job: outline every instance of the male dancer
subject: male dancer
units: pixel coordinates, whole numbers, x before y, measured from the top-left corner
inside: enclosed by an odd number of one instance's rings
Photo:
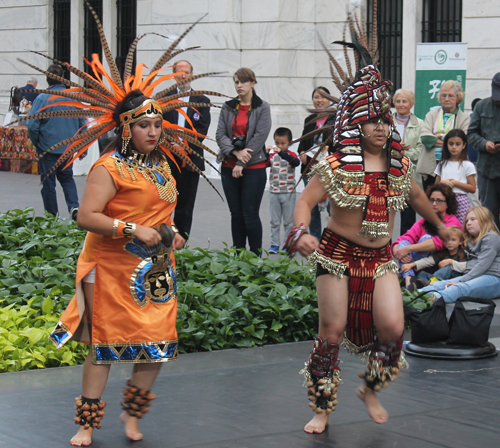
[[[376,393],[395,379],[405,361],[401,353],[404,330],[403,302],[397,276],[397,265],[392,261],[388,244],[391,238],[396,210],[402,210],[407,199],[414,209],[436,228],[442,238],[447,239],[447,231],[430,205],[426,196],[412,178],[412,163],[401,151],[400,140],[390,114],[390,82],[382,80],[376,67],[369,64],[359,70],[352,82],[347,76],[343,83],[337,82],[344,91],[339,103],[334,127],[333,142],[334,153],[313,167],[310,182],[296,203],[294,214],[294,227],[288,239],[288,249],[292,254],[297,250],[316,267],[319,320],[319,334],[315,341],[310,357],[302,371],[305,377],[314,417],[303,429],[310,433],[322,433],[328,424],[329,413],[334,410],[337,403],[337,390],[341,381],[338,357],[339,345],[342,341],[348,350],[367,358],[368,370],[359,376],[364,379],[364,385],[358,389],[357,395],[365,404],[369,414],[376,423],[384,423],[389,416],[377,399]],[[311,209],[327,195],[331,200],[331,216],[320,242],[307,232]]]

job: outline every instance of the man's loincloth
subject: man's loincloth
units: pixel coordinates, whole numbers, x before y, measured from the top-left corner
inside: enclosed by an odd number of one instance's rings
[[[369,248],[358,245],[336,234],[331,229],[325,228],[322,235],[319,248],[307,258],[316,269],[316,276],[327,274],[332,274],[342,278],[344,274],[349,276],[348,317],[346,327],[344,344],[349,351],[359,353],[366,351],[374,341],[374,330],[372,310],[373,294],[376,279],[390,271],[398,274],[398,265],[392,260],[389,244],[381,248]]]

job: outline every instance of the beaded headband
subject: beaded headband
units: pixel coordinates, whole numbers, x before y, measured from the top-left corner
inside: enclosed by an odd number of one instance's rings
[[[125,154],[130,140],[132,139],[130,126],[135,123],[145,118],[162,118],[162,108],[156,100],[152,99],[147,99],[140,105],[134,109],[123,113],[119,115],[120,123],[120,127],[122,127],[122,146],[121,153]]]

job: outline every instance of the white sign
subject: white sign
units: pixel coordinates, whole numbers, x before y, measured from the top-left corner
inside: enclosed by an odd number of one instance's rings
[[[467,43],[421,43],[417,45],[416,70],[467,70]]]

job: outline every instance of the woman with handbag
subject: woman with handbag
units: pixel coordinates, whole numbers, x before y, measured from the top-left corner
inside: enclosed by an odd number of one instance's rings
[[[441,297],[448,303],[455,302],[458,298],[467,296],[472,298],[493,299],[500,296],[500,233],[494,222],[491,212],[486,207],[472,207],[465,216],[464,231],[467,259],[466,267],[464,275],[453,279],[453,283],[448,280],[435,282],[419,290],[419,292],[428,291],[435,291],[429,299],[433,301]]]
[[[238,97],[226,102],[222,108],[216,134],[216,138],[219,149],[218,159],[222,162],[221,172],[222,176],[222,184],[231,214],[231,229],[234,246],[238,249],[245,249],[247,240],[251,251],[259,255],[262,248],[262,225],[259,214],[260,206],[266,183],[266,169],[267,155],[265,149],[265,143],[271,129],[270,105],[255,94],[254,86],[257,82],[254,72],[248,68],[240,68],[235,73],[233,78]]]

